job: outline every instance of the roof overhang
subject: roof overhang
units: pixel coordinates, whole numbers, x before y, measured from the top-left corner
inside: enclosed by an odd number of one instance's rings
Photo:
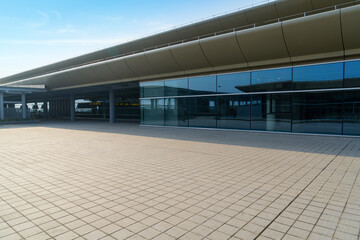
[[[213,73],[225,71],[244,71],[256,68],[302,64],[306,62],[316,62],[360,57],[360,32],[357,27],[360,22],[360,5],[332,11],[257,27],[240,31],[235,31],[189,42],[164,47],[82,66],[7,83],[0,86],[27,85],[45,84],[49,90],[60,90],[79,87],[134,81],[141,81],[193,75],[207,73]]]

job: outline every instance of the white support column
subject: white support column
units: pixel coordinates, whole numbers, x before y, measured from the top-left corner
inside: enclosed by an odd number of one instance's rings
[[[23,120],[27,119],[27,110],[26,99],[26,95],[24,94],[21,95],[22,105],[22,118]]]
[[[0,93],[0,120],[4,120],[4,97],[3,93]]]
[[[75,121],[75,98],[74,94],[71,94],[70,97],[70,119],[71,121]]]
[[[115,101],[114,90],[109,90],[109,113],[110,123],[114,123],[115,121]]]
[[[48,119],[48,100],[46,99],[44,99],[43,104],[43,109],[44,113],[43,111],[44,117],[44,119]]]

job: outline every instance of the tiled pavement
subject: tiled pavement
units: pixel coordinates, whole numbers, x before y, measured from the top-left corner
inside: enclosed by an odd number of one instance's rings
[[[122,123],[114,124],[83,122],[50,122],[30,125],[0,126],[0,239],[7,239],[152,239],[156,240],[165,239],[214,239],[359,239],[360,219],[360,139],[352,138],[202,130],[146,127]]]

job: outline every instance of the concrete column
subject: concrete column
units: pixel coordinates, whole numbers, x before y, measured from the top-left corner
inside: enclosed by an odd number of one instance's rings
[[[109,90],[109,113],[110,123],[114,123],[115,121],[115,97],[114,90]]]
[[[71,94],[70,97],[70,105],[69,103],[70,107],[69,107],[70,109],[70,119],[71,121],[75,121],[75,98],[74,94]]]
[[[54,111],[53,107],[54,108],[53,104],[53,100],[49,100],[49,107],[48,112],[48,116],[51,120],[53,117],[53,109]]]
[[[56,109],[55,107],[56,111],[56,115],[55,113],[57,119],[61,118],[60,117],[60,100],[58,99],[56,99]]]
[[[272,105],[273,103],[270,95],[267,95],[266,104],[266,123],[266,130],[271,131],[275,130],[275,119],[274,110],[272,109]]]
[[[3,93],[0,93],[0,120],[4,120],[4,98]]]
[[[44,119],[48,119],[48,101],[46,98],[43,102],[43,106],[44,114],[43,112],[44,116]]]
[[[27,112],[26,99],[26,95],[24,94],[21,95],[22,105],[22,118],[24,121],[27,117]]]

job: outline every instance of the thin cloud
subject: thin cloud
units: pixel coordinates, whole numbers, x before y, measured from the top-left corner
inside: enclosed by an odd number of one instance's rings
[[[69,33],[73,33],[77,32],[75,28],[74,28],[70,25],[67,26],[63,28],[58,29],[57,32],[62,34]]]
[[[45,25],[49,22],[50,18],[48,14],[39,10],[35,12],[37,13],[36,14],[40,16],[40,19],[37,21],[31,21],[26,23],[26,26],[30,28],[36,28],[41,27]]]
[[[0,40],[0,44],[5,45],[97,45],[102,44],[100,45],[117,44],[125,41],[128,39],[93,39],[89,40],[85,39],[53,39],[51,40]]]
[[[124,19],[124,17],[120,16],[109,16],[105,17],[105,20],[117,22],[125,20]]]
[[[55,11],[51,11],[51,13],[53,13],[60,21],[62,18],[62,17],[60,13],[61,12]]]

